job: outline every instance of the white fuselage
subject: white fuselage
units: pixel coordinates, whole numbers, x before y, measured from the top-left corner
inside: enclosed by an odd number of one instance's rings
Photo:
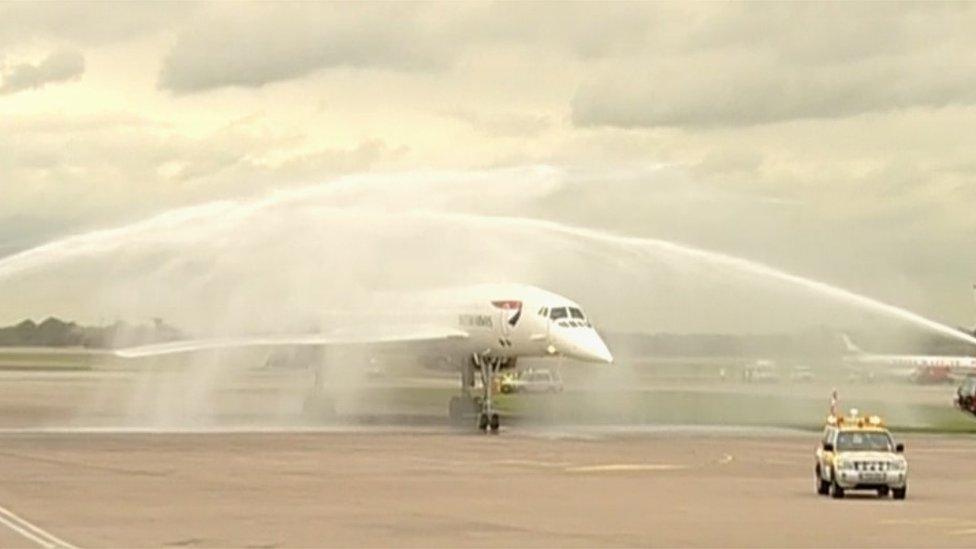
[[[505,285],[483,285],[443,290],[427,296],[428,304],[435,303],[442,321],[449,321],[453,327],[469,335],[457,343],[467,353],[478,353],[503,358],[562,356],[582,361],[612,363],[612,355],[578,304],[562,296],[533,286],[509,284]]]
[[[378,349],[391,345],[395,348],[409,347],[408,352],[451,359],[480,357],[498,359],[510,367],[518,357],[566,356],[580,361],[612,363],[612,356],[578,304],[564,297],[532,286],[511,284],[473,286],[397,295],[380,294],[374,308],[356,311],[352,310],[323,312],[322,326],[317,333],[291,335],[241,336],[182,340],[114,350],[113,355],[125,358],[133,358],[234,348],[261,347],[361,347]]]

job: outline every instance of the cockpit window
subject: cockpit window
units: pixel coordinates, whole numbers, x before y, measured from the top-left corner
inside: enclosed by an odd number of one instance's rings
[[[550,318],[553,320],[557,320],[568,317],[567,309],[564,307],[560,307],[551,309],[550,314]]]
[[[573,317],[571,318],[584,320],[585,318],[584,314],[583,313],[580,309],[573,307],[569,308],[570,315]]]

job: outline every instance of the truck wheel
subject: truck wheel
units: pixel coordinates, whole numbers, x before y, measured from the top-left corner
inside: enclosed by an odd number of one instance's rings
[[[817,491],[817,495],[828,495],[830,490],[830,483],[824,480],[821,475],[819,465],[815,470],[815,476]]]
[[[845,496],[844,489],[837,484],[835,475],[832,475],[832,481],[830,487],[830,494],[832,498],[837,499],[841,499]]]
[[[899,489],[893,489],[893,495],[894,499],[899,500],[903,500],[906,498],[907,490],[907,486]]]
[[[877,488],[877,493],[879,497],[887,497],[889,494],[889,488],[887,487],[881,487]]]

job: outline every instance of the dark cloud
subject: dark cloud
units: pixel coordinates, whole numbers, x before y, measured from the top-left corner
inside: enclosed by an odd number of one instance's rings
[[[513,47],[525,49],[528,55],[551,51],[582,59],[596,59],[620,54],[661,42],[654,9],[638,4],[595,5],[589,4],[516,3],[470,4],[365,3],[235,4],[231,10],[217,4],[194,24],[180,30],[176,44],[165,59],[159,82],[160,87],[182,94],[227,86],[254,87],[300,77],[320,70],[341,67],[416,72],[428,72],[454,67],[462,60],[472,63],[462,68],[480,67],[483,61],[495,59],[495,53]]]
[[[0,3],[0,46],[39,40],[51,40],[61,43],[69,43],[79,46],[98,46],[145,36],[149,33],[168,27],[187,18],[197,9],[197,5],[189,2],[127,2],[123,3],[105,2],[53,2],[10,2]]]
[[[24,63],[15,65],[4,70],[2,80],[0,84],[0,95],[14,93],[20,91],[42,87],[51,83],[61,82],[79,78],[85,70],[85,63],[83,55],[78,51],[63,50],[51,54],[37,64]]]
[[[720,7],[710,6],[699,25],[692,27],[687,43],[690,49],[733,50],[761,50],[785,63],[808,66],[826,65],[895,57],[920,53],[939,55],[954,50],[964,53],[972,47],[974,39],[971,29],[976,18],[976,7],[962,2],[852,2],[812,3],[731,3]]]
[[[330,4],[255,4],[235,6],[233,11],[222,10],[185,29],[164,61],[159,82],[161,88],[180,93],[194,92],[228,86],[252,87],[303,76],[321,69],[334,67],[377,68],[405,71],[430,71],[448,66],[452,57],[451,48],[437,39],[437,26],[426,19],[418,6],[392,4],[374,5]]]
[[[920,107],[938,107],[976,104],[976,73],[969,69],[976,61],[976,37],[970,30],[976,23],[976,10],[966,6],[909,6],[840,4],[792,5],[781,6],[734,5],[707,11],[702,17],[682,16],[674,21],[688,33],[663,45],[634,52],[629,56],[595,67],[579,87],[572,102],[572,121],[580,126],[653,127],[711,127],[744,126],[800,119],[826,119]]]
[[[669,30],[666,26],[668,14],[676,7],[649,3],[517,2],[495,2],[482,9],[472,9],[451,24],[459,31],[453,38],[467,42],[499,44],[518,44],[531,46],[537,50],[551,49],[571,53],[577,58],[590,60],[619,55],[651,47],[661,47],[668,39]]]
[[[917,107],[939,107],[976,104],[976,73],[960,69],[955,63],[923,56],[864,64],[858,63],[816,68],[782,66],[771,62],[725,56],[690,58],[686,63],[652,67],[637,71],[630,68],[600,76],[582,85],[572,101],[573,122],[581,126],[654,127],[660,126],[689,127],[743,126],[799,119],[834,118]]]

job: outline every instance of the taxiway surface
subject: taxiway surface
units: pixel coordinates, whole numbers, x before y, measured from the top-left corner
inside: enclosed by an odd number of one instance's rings
[[[976,523],[971,506],[976,440],[921,435],[907,438],[912,469],[909,497],[905,502],[856,496],[838,501],[814,494],[812,456],[815,434],[661,430],[637,433],[582,431],[508,431],[497,437],[418,427],[401,432],[384,429],[290,433],[73,433],[7,432],[0,436],[0,506],[76,547],[162,546],[675,546],[972,546],[976,541]],[[25,547],[44,546],[0,525],[0,544]]]
[[[323,428],[307,423],[283,422],[290,410],[259,426],[253,416],[269,413],[268,402],[292,402],[302,386],[275,385],[259,375],[220,393],[208,421],[190,427],[138,422],[152,418],[161,384],[141,384],[128,373],[59,373],[7,372],[0,374],[0,547],[73,547],[520,546],[976,546],[976,519],[971,502],[976,489],[976,436],[918,435],[903,437],[910,463],[910,487],[907,501],[854,496],[839,501],[815,495],[812,468],[818,432],[729,427],[566,427],[508,423],[497,437],[445,425],[439,392],[417,394],[437,397],[421,415],[385,425]],[[189,408],[176,422],[197,419],[198,402]],[[182,404],[183,391],[168,399]]]

